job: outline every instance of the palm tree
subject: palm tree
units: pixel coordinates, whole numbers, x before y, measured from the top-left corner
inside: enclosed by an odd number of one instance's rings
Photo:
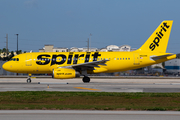
[[[20,50],[19,49],[18,54],[21,54],[22,52],[22,50]]]
[[[2,52],[5,53],[6,52],[6,48],[3,48]]]
[[[5,58],[6,54],[6,53],[4,52],[3,54]]]

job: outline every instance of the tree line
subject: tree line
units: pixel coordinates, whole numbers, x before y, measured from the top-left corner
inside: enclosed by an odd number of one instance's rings
[[[2,48],[4,49],[0,49],[0,54],[3,54],[2,58],[0,55],[0,60],[5,61],[9,61],[12,57],[16,56],[14,54],[14,51],[11,51],[11,52],[7,49],[6,51],[6,48]],[[15,51],[17,54],[21,54],[22,52],[22,50],[18,50],[18,51],[19,52]],[[24,51],[24,53],[25,53],[25,52]]]

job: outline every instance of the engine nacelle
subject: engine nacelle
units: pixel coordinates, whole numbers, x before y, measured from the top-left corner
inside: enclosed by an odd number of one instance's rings
[[[78,77],[80,77],[80,73],[75,71],[74,69],[66,68],[57,68],[59,69],[54,69],[53,72],[52,78],[59,79],[68,79]]]

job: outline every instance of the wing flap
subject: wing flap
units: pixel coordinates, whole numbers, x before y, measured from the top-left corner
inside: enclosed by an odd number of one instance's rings
[[[107,65],[105,63],[110,60],[101,60],[99,61],[88,62],[84,63],[78,64],[67,66],[59,67],[62,68],[67,68],[71,67],[75,69],[77,68],[81,68],[90,70],[94,70],[94,67],[96,67],[100,68],[99,64],[100,65],[106,66]]]

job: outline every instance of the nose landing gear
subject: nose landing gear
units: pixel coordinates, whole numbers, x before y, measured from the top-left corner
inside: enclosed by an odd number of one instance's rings
[[[27,83],[31,83],[31,75],[30,73],[27,79]]]

